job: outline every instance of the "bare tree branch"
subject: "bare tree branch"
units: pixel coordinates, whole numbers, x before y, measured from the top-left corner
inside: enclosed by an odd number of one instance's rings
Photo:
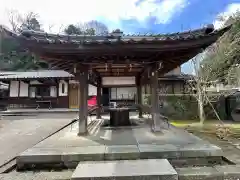
[[[52,24],[48,26],[48,30],[51,34],[52,33],[52,29],[54,26],[54,24]]]
[[[62,33],[63,31],[64,25],[62,23],[60,27],[59,26],[58,34]]]
[[[40,32],[40,25],[37,19],[39,15],[33,12],[29,12],[25,14],[21,14],[16,10],[11,10],[9,11],[8,12],[9,22],[12,30],[17,33],[24,29],[28,29],[39,30]]]
[[[15,10],[11,10],[6,13],[8,13],[9,21],[11,28],[14,32],[18,32],[18,30],[20,26],[19,19],[20,21],[19,12]]]

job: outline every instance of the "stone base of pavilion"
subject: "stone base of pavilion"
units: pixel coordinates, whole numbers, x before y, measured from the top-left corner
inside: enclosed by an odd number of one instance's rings
[[[88,125],[88,135],[84,136],[77,136],[78,130],[78,123],[76,123],[25,151],[17,157],[17,168],[20,170],[35,168],[76,168],[78,164],[84,161],[107,161],[126,160],[167,159],[173,167],[194,166],[205,166],[212,162],[221,165],[223,153],[220,148],[184,131],[171,126],[168,128],[161,130],[161,133],[153,133],[146,119],[138,119],[137,116],[131,118],[135,123],[135,125],[126,127],[112,128],[104,125],[108,118],[103,116],[105,120],[92,118]]]

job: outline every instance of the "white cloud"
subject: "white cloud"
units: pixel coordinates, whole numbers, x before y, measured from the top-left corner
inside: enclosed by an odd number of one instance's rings
[[[240,3],[231,3],[233,4],[229,4],[225,10],[225,11],[219,14],[218,14],[217,18],[220,17],[222,17],[221,20],[218,19],[213,22],[215,23],[213,23],[215,28],[219,29],[219,28],[223,27],[224,24],[229,17],[233,14],[238,11],[240,11]]]
[[[40,22],[44,25],[46,31],[48,26],[55,24],[54,31],[58,30],[61,25],[66,25],[72,23],[82,22],[99,18],[104,18],[118,26],[118,24],[120,19],[126,19],[135,18],[143,24],[148,16],[155,16],[157,20],[156,24],[157,23],[164,24],[169,23],[176,14],[177,13],[182,11],[184,7],[188,4],[188,0],[161,0],[159,3],[155,0],[145,0],[137,5],[138,0],[74,0],[64,1],[60,2],[59,0],[43,0],[39,1],[27,0],[0,0],[0,23],[7,24],[8,20],[6,10],[16,9],[21,13],[26,13],[32,11],[39,14],[40,18]]]

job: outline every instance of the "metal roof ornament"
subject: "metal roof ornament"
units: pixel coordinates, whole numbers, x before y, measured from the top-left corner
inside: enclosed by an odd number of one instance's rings
[[[114,37],[116,37],[119,41],[123,35],[123,31],[119,30],[121,29],[115,29],[117,30],[113,30],[112,33],[109,34]]]
[[[209,24],[204,27],[205,29],[205,33],[208,34],[212,33],[214,30],[215,29],[213,24]]]

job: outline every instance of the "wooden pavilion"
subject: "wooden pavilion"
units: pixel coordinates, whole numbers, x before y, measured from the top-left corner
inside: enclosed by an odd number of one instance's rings
[[[30,31],[24,31],[20,34],[16,34],[5,28],[1,28],[6,34],[16,39],[25,47],[30,51],[38,55],[57,68],[75,74],[80,84],[79,117],[79,134],[86,133],[87,129],[87,107],[88,81],[97,86],[97,93],[98,105],[100,105],[101,88],[105,86],[128,86],[132,85],[137,86],[137,96],[138,104],[142,105],[141,90],[141,86],[150,81],[151,87],[151,112],[154,125],[158,120],[159,116],[158,95],[158,77],[170,71],[184,63],[202,51],[214,42],[227,31],[231,27],[226,27],[219,30],[215,30],[213,25],[209,25],[204,28],[192,31],[162,35],[163,34],[151,35],[125,35],[118,30],[105,36],[69,35],[64,35],[50,34],[42,32]],[[140,108],[138,116],[142,116],[142,112]],[[100,118],[100,109],[97,113],[98,118]]]

